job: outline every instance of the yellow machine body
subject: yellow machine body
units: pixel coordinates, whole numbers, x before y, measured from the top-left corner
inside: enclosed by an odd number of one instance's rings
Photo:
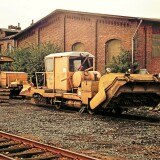
[[[160,101],[160,79],[159,75],[145,74],[132,74],[112,73],[108,73],[102,76],[97,70],[96,72],[94,64],[95,60],[93,55],[87,52],[65,52],[63,53],[57,53],[51,54],[45,57],[45,66],[46,70],[44,74],[43,72],[44,85],[39,87],[38,82],[35,87],[30,86],[29,84],[25,84],[21,94],[26,95],[32,97],[32,102],[39,104],[55,104],[59,106],[63,104],[73,107],[80,108],[85,107],[91,110],[99,109],[122,108],[134,107],[143,106],[156,106]]]
[[[13,72],[9,71],[11,72],[5,71],[1,71],[0,76],[0,85],[2,88],[9,87],[15,87],[21,84],[23,84],[23,82],[27,81],[27,77],[28,77],[27,73],[23,72]]]
[[[22,88],[24,83],[27,82],[28,74],[24,72],[13,72],[12,69],[12,62],[14,62],[14,59],[8,56],[2,56],[1,54],[0,59],[0,102],[8,102],[8,100],[10,97],[11,96],[18,96]]]
[[[110,107],[110,108],[118,106],[122,107],[134,107],[146,105],[153,106],[157,106],[160,101],[160,78],[150,74],[124,74],[114,73],[110,73],[101,77],[99,84],[98,93],[94,96],[90,102],[90,105],[91,109],[96,109],[94,108],[98,107],[101,103],[103,108]]]

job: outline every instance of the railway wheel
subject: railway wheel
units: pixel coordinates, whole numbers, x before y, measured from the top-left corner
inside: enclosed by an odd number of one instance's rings
[[[95,110],[93,110],[89,107],[88,106],[87,110],[89,114],[93,115],[95,112]]]
[[[42,96],[40,94],[37,94],[33,95],[35,103],[38,104],[46,104],[46,99]]]
[[[61,102],[57,102],[59,103],[56,103],[55,107],[58,111],[62,106],[62,103]]]
[[[123,109],[121,108],[114,108],[113,111],[116,115],[121,115],[123,111]]]

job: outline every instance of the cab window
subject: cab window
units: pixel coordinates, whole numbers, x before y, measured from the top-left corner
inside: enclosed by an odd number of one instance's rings
[[[45,63],[46,71],[49,72],[53,72],[53,58],[49,58],[51,59],[46,59]]]

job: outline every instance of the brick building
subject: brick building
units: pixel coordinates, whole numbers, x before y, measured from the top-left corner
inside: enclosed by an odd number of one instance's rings
[[[0,28],[0,53],[3,53],[9,51],[15,46],[13,36],[19,32],[21,31],[20,24],[17,25],[19,26],[14,26],[12,25],[8,26],[7,30],[6,28]]]
[[[60,46],[63,51],[70,51],[74,50],[83,51],[87,51],[95,55],[96,59],[96,68],[102,73],[104,73],[106,64],[109,63],[113,55],[118,55],[121,49],[129,50],[133,61],[136,59],[139,63],[141,68],[146,68],[151,73],[160,72],[160,19],[149,19],[143,18],[141,19],[133,17],[115,16],[114,15],[98,14],[82,12],[63,10],[56,10],[51,13],[25,29],[14,36],[14,45],[18,47],[26,47],[30,44],[40,44],[46,42],[52,42]]]

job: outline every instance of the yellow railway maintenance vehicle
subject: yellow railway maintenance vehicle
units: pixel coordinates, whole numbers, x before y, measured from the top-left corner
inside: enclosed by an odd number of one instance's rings
[[[159,74],[149,74],[111,73],[107,73],[103,76],[97,71],[95,71],[95,57],[91,54],[87,52],[66,52],[62,53],[57,53],[51,54],[45,57],[45,73],[37,72],[36,74],[37,84],[34,88],[28,85],[25,85],[21,93],[23,95],[27,95],[31,97],[31,102],[37,104],[50,104],[56,106],[56,108],[60,108],[63,104],[71,107],[79,108],[81,113],[85,108],[91,113],[97,109],[108,111],[113,111],[113,110],[117,113],[122,113],[124,109],[132,107],[149,106],[157,106],[160,102],[160,79]],[[38,81],[43,79],[43,85],[39,86]],[[39,75],[43,75],[41,79]]]
[[[4,56],[0,55],[0,104],[3,103],[8,103],[10,98],[14,96],[19,96],[19,94],[21,90],[23,87],[23,83],[26,82],[27,82],[27,73],[21,72],[13,72],[12,69],[12,62],[14,62],[14,59],[8,56]]]

